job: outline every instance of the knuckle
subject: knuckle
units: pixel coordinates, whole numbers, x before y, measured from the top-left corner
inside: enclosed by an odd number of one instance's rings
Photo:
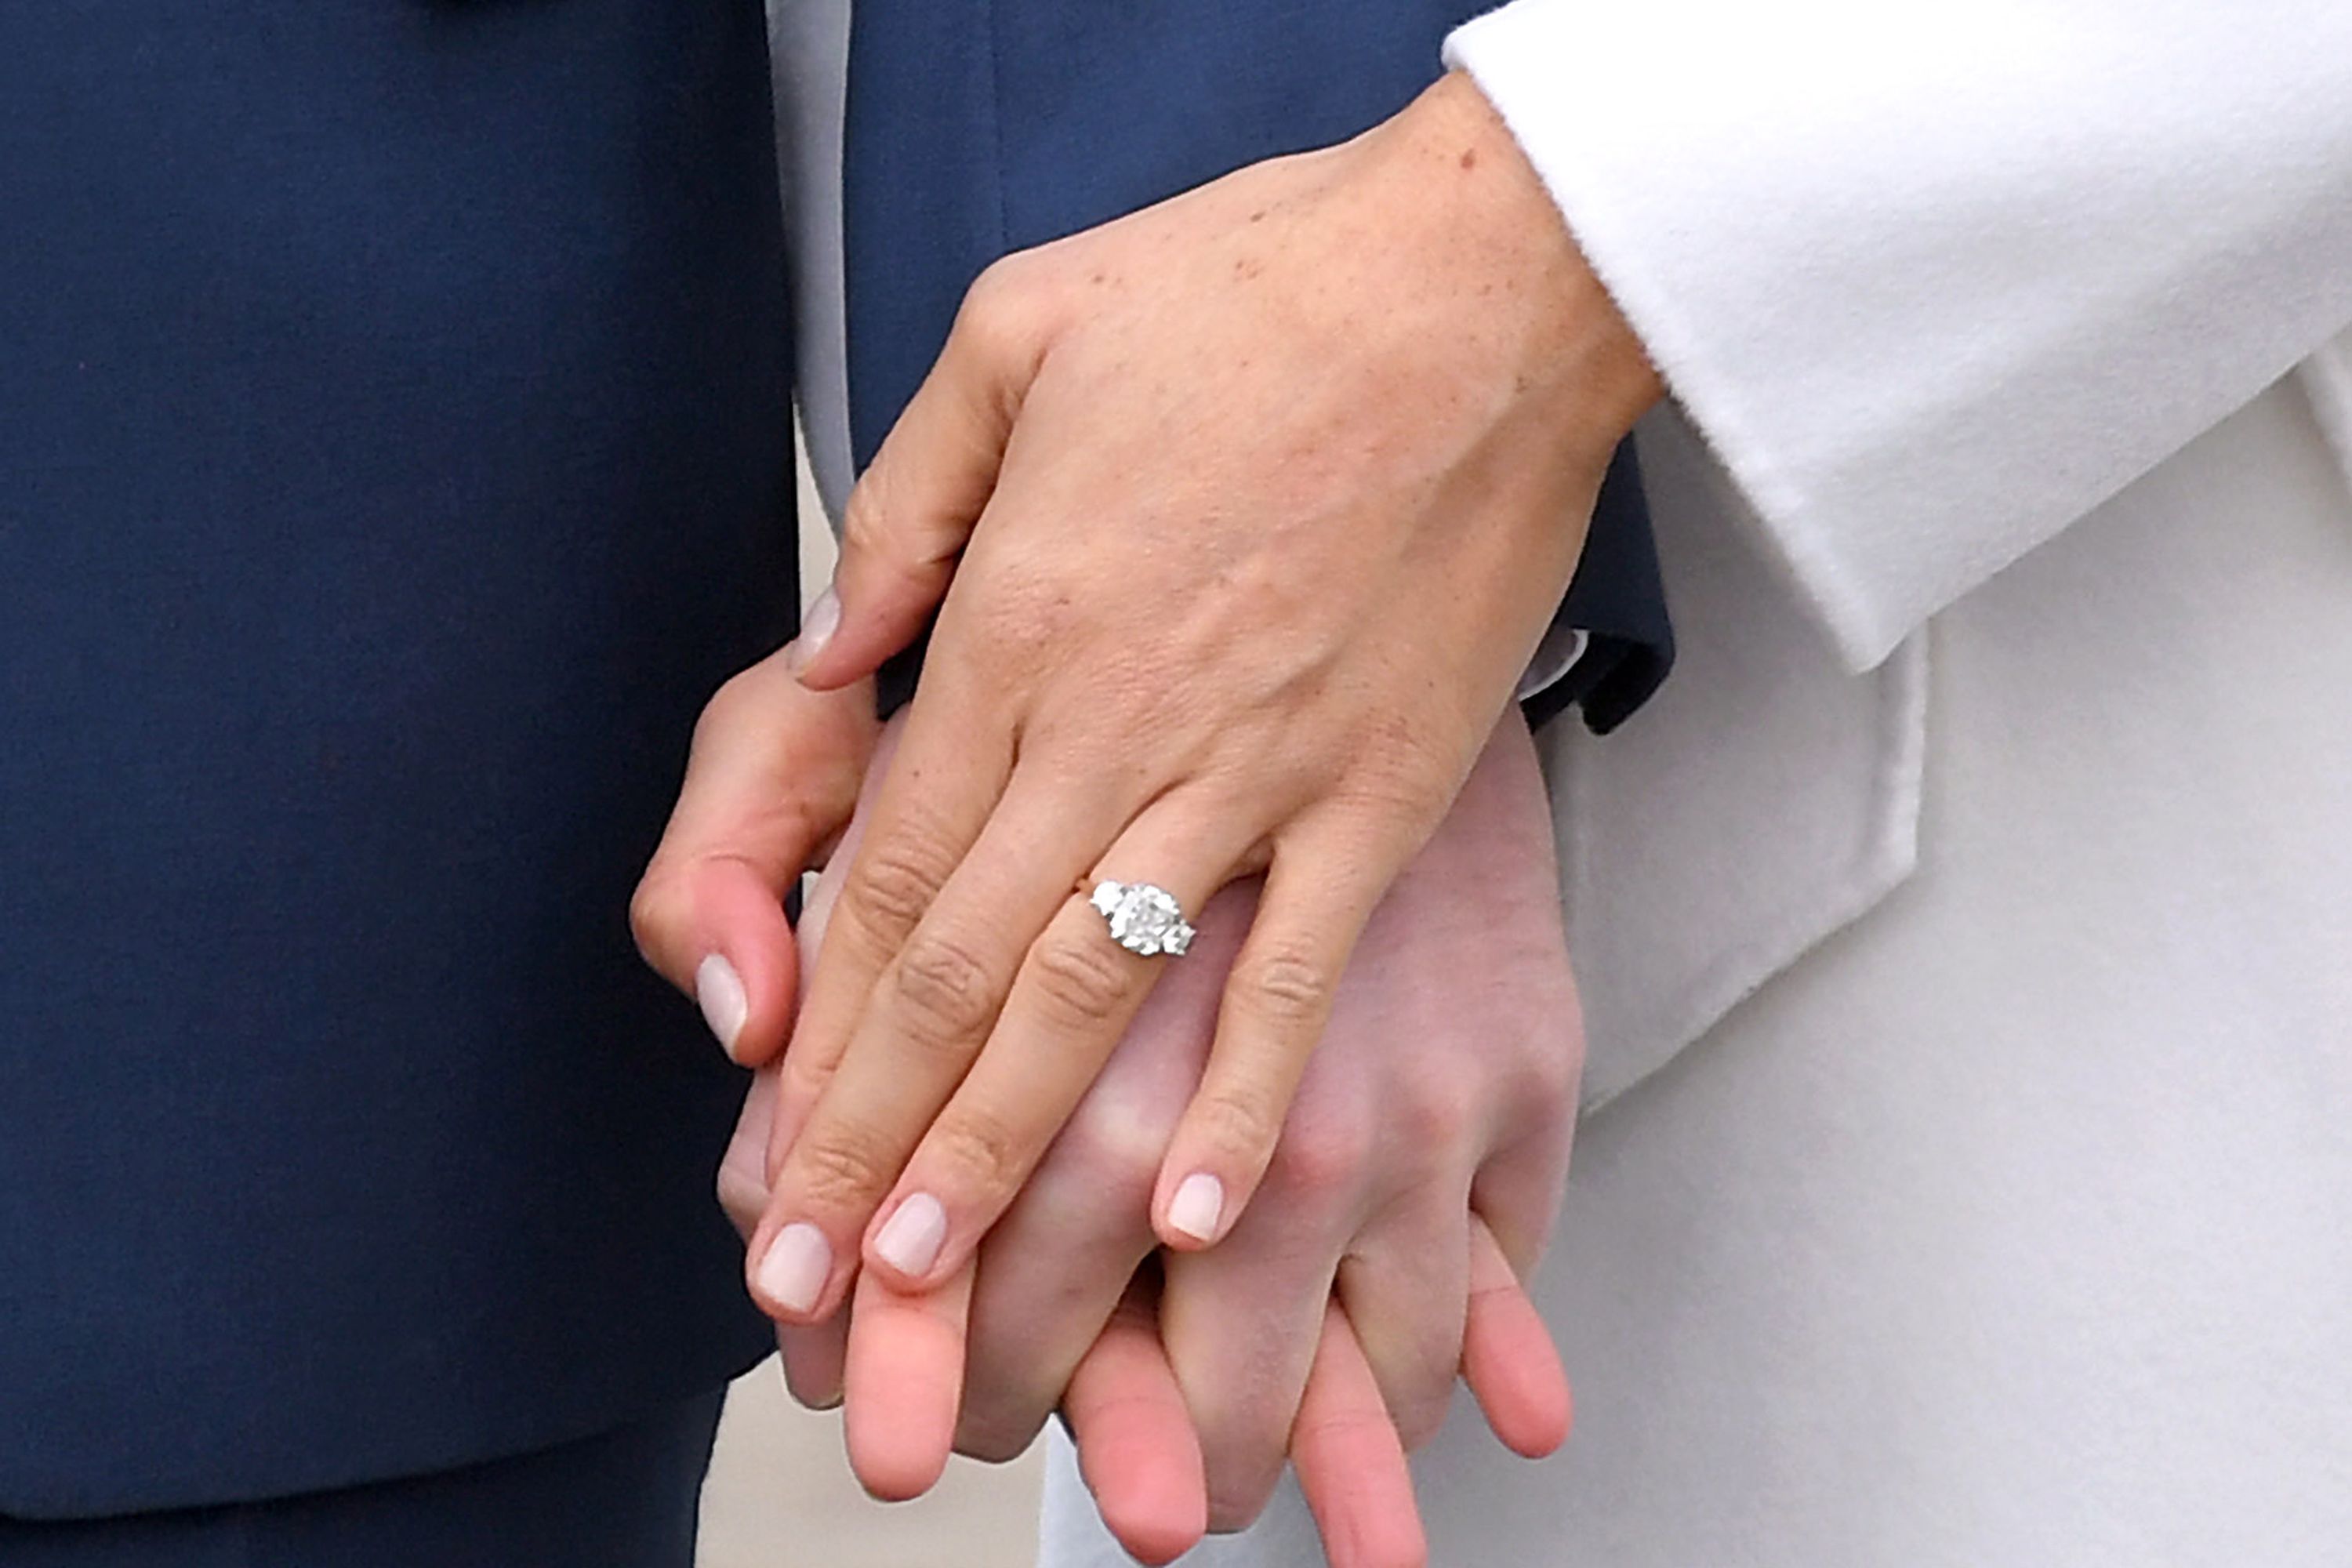
[[[982,1195],[991,1200],[1011,1195],[1027,1169],[1029,1142],[1015,1127],[992,1111],[967,1107],[939,1124],[933,1131],[927,1158],[936,1161],[942,1188],[968,1199]]]
[[[1235,977],[1240,995],[1261,1019],[1286,1027],[1310,1027],[1328,1016],[1335,990],[1331,975],[1307,953],[1294,947],[1277,947],[1250,958]]]
[[[1354,1191],[1360,1183],[1368,1161],[1370,1141],[1350,1123],[1335,1118],[1296,1121],[1284,1131],[1269,1160],[1267,1182],[1292,1201],[1305,1203],[1327,1202]]]
[[[1273,1150],[1278,1159],[1283,1145],[1295,1140],[1285,1136],[1281,1115],[1258,1094],[1247,1089],[1214,1089],[1204,1095],[1197,1113],[1199,1129],[1207,1146],[1234,1162],[1255,1167]]]
[[[1038,943],[1032,955],[1032,983],[1036,999],[1051,1019],[1063,1026],[1087,1029],[1107,1026],[1120,1019],[1135,980],[1097,943],[1052,936]]]
[[[1459,1144],[1476,1121],[1476,1095],[1472,1086],[1457,1076],[1435,1072],[1416,1073],[1401,1085],[1394,1100],[1397,1126],[1412,1148],[1433,1152]]]
[[[1055,1140],[1048,1158],[1055,1168],[1095,1195],[1091,1203],[1098,1213],[1147,1215],[1171,1124],[1156,1125],[1124,1109],[1100,1110],[1083,1108]]]
[[[835,925],[844,923],[839,917],[884,939],[894,941],[915,929],[947,879],[953,858],[925,834],[902,831],[885,842],[873,843],[861,857],[843,889]]]
[[[878,931],[910,931],[929,908],[944,879],[933,858],[901,845],[879,846],[844,889],[843,907],[858,923]]]
[[[919,931],[900,955],[891,984],[898,1013],[919,1039],[944,1045],[965,1041],[985,1030],[995,1013],[995,992],[987,964],[968,946],[951,935]]]
[[[1016,356],[1026,352],[1036,337],[1036,293],[1033,286],[1034,260],[1017,251],[990,263],[968,288],[951,330],[963,344],[989,357]]]
[[[1572,1107],[1580,1089],[1584,1052],[1580,1027],[1571,1020],[1565,1026],[1556,1019],[1528,1019],[1517,1028],[1517,1044],[1496,1072],[1498,1092],[1523,1113],[1540,1114],[1564,1105]]]
[[[628,910],[629,927],[637,951],[650,962],[673,936],[684,929],[688,916],[684,891],[669,868],[657,865],[649,868],[632,893]]]
[[[858,1129],[837,1127],[810,1131],[793,1150],[790,1159],[799,1194],[814,1209],[831,1214],[857,1212],[874,1205],[898,1175],[896,1162],[887,1157],[882,1139]]]
[[[1398,720],[1376,725],[1370,735],[1358,735],[1354,764],[1346,771],[1332,793],[1334,802],[1355,815],[1378,839],[1419,840],[1444,817],[1453,797],[1454,757],[1448,748],[1408,721]]]

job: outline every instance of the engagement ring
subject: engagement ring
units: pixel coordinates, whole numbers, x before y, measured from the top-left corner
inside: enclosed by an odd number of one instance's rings
[[[1127,950],[1140,956],[1183,955],[1194,934],[1194,929],[1184,918],[1177,900],[1166,890],[1151,884],[1129,884],[1106,879],[1096,886],[1088,901],[1106,919],[1112,938]]]

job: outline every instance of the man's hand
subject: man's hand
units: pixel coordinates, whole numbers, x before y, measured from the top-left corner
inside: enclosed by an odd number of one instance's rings
[[[1156,1175],[1150,1211],[1166,1245],[1197,1250],[1228,1237],[1262,1178],[1364,921],[1450,807],[1570,576],[1606,458],[1658,384],[1508,134],[1468,82],[1454,79],[1357,142],[1254,167],[1139,215],[1003,262],[978,285],[940,363],[852,499],[834,629],[814,615],[799,672],[818,689],[866,674],[943,599],[923,685],[812,982],[781,1110],[794,1138],[751,1257],[753,1290],[781,1320],[820,1321],[843,1300],[861,1259],[905,1291],[952,1279],[1007,1209],[1167,965],[1121,950],[1080,892],[1101,879],[1160,883],[1196,913],[1224,883],[1263,870],[1265,896],[1223,993],[1213,1055]]]

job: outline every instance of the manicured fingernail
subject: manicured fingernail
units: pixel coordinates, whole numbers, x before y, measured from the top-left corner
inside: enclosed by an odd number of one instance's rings
[[[875,1250],[881,1259],[910,1279],[924,1277],[937,1260],[945,1239],[947,1226],[943,1207],[934,1196],[919,1192],[904,1200],[875,1237]]]
[[[821,654],[838,626],[841,617],[841,605],[835,590],[828,586],[811,605],[805,614],[799,635],[787,654],[788,668],[795,677],[801,675]]]
[[[1221,1180],[1210,1173],[1199,1172],[1187,1176],[1173,1194],[1166,1220],[1171,1228],[1202,1243],[1215,1240],[1222,1216],[1224,1196]]]
[[[707,1026],[731,1059],[735,1057],[738,1039],[748,1017],[748,995],[740,975],[727,959],[715,952],[704,958],[696,971],[696,995]]]
[[[831,1269],[831,1247],[824,1235],[813,1225],[802,1222],[786,1226],[775,1237],[757,1271],[760,1290],[784,1310],[802,1314],[813,1310],[823,1291]]]

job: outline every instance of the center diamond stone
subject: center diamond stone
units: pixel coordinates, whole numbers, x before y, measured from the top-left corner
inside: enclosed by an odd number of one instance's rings
[[[1105,880],[1095,889],[1090,903],[1107,918],[1112,938],[1130,952],[1148,958],[1164,952],[1181,955],[1193,934],[1172,895],[1148,884],[1123,884]]]

